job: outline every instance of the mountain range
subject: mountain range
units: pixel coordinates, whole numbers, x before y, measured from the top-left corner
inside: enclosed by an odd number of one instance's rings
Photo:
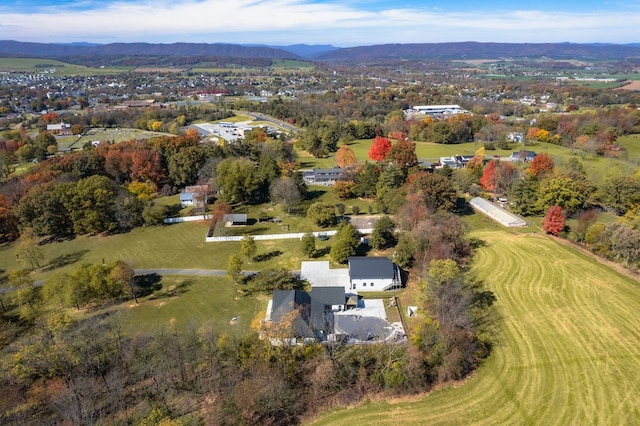
[[[366,62],[382,59],[429,60],[519,58],[534,58],[543,57],[555,59],[618,60],[628,58],[640,58],[640,44],[610,44],[596,43],[588,44],[566,43],[502,43],[468,42],[395,44],[389,44],[343,48],[327,45],[312,45],[298,44],[286,46],[248,45],[213,43],[175,43],[171,44],[149,43],[126,43],[94,44],[81,42],[64,44],[24,42],[5,40],[0,42],[0,56],[10,56],[52,58],[90,56],[157,56],[253,58],[278,59],[301,59],[321,61],[352,62]]]

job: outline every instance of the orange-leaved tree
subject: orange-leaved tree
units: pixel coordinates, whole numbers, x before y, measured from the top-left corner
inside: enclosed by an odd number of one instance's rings
[[[357,160],[354,151],[347,145],[342,145],[336,153],[336,161],[337,165],[341,168],[347,168],[356,164],[357,164]]]
[[[534,157],[527,171],[528,173],[537,178],[539,178],[552,173],[554,168],[554,164],[553,160],[549,154],[545,153],[540,153]]]

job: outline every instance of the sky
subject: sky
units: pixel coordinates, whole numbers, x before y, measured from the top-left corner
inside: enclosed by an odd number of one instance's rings
[[[468,41],[491,42],[509,42],[640,43],[640,0],[619,1],[563,0],[516,1],[426,0],[176,0],[1,0],[0,5],[0,39],[52,43],[89,42],[95,43],[136,42],[168,43],[185,42],[286,45],[293,44],[330,44],[340,47],[394,43],[426,43]]]

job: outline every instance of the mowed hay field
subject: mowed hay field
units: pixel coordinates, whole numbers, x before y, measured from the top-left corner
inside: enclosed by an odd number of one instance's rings
[[[544,236],[515,234],[498,230],[477,232],[472,235],[486,241],[487,245],[479,249],[474,264],[474,271],[496,295],[498,308],[503,318],[503,330],[492,355],[471,378],[464,382],[435,391],[425,397],[379,403],[370,403],[351,409],[337,410],[317,420],[318,425],[342,425],[401,424],[405,425],[518,424],[564,425],[571,424],[640,424],[640,330],[637,323],[640,318],[640,283],[621,275],[578,251]]]

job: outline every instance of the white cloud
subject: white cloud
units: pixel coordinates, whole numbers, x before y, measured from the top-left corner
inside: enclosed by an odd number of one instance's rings
[[[58,7],[26,14],[6,11],[0,14],[0,31],[5,39],[47,42],[91,41],[104,42],[125,41],[174,42],[178,41],[248,43],[331,43],[339,45],[390,43],[459,41],[552,42],[562,41],[583,42],[637,42],[635,23],[640,22],[640,12],[555,13],[531,10],[512,11],[503,13],[476,11],[450,13],[430,8],[397,8],[374,12],[334,3],[317,3],[307,0],[226,0],[150,1],[138,2],[114,2],[97,9]]]

